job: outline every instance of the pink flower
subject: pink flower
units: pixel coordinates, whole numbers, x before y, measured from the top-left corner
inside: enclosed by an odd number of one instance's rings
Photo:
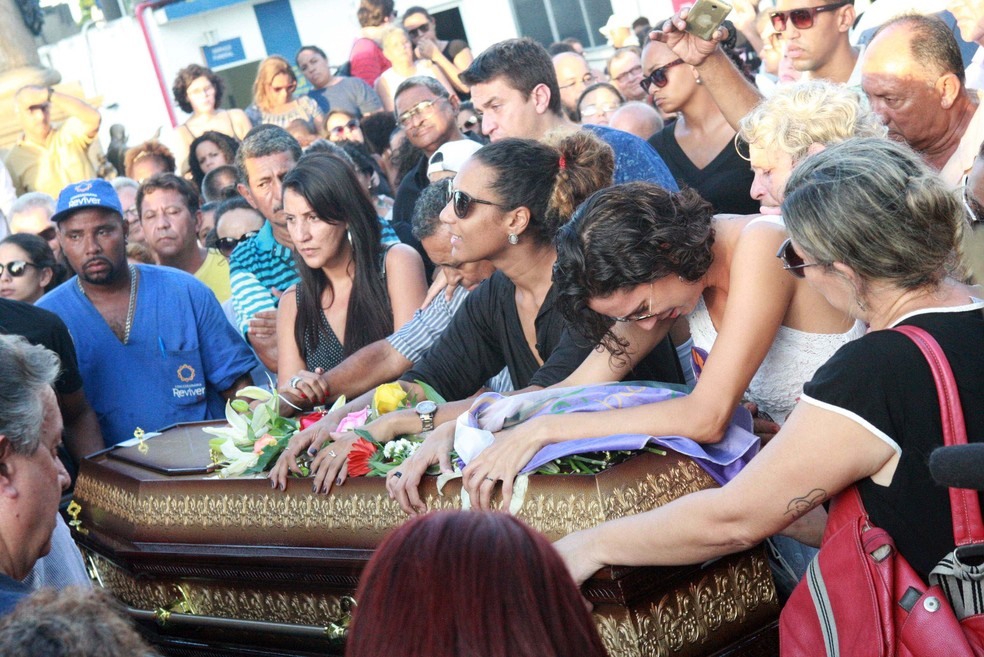
[[[269,434],[265,434],[254,442],[253,450],[255,454],[260,454],[266,446],[277,443],[277,439],[273,436]]]
[[[336,430],[338,432],[345,432],[365,425],[367,421],[369,413],[369,407],[367,406],[361,411],[350,413],[341,420]]]

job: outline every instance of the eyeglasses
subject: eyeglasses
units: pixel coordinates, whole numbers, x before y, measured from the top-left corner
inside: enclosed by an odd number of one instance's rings
[[[585,74],[582,78],[574,80],[568,83],[563,85],[559,85],[559,89],[565,89],[573,87],[579,84],[587,85],[591,83],[594,78],[590,72]]]
[[[787,238],[782,244],[775,256],[780,259],[783,264],[783,269],[787,270],[794,276],[798,278],[804,278],[805,276],[803,269],[820,264],[821,263],[806,263],[793,247],[791,238]]]
[[[468,215],[471,209],[472,204],[481,204],[499,207],[505,209],[503,205],[493,202],[475,198],[460,190],[452,190],[449,185],[448,190],[447,203],[451,204],[453,210],[455,215],[458,219],[465,219]]]
[[[33,263],[21,260],[17,261],[12,261],[6,264],[0,264],[0,276],[5,270],[12,277],[22,277],[26,272],[28,267],[40,268]]]
[[[853,0],[845,0],[832,4],[815,7],[811,7],[795,9],[783,12],[771,12],[770,16],[773,27],[776,31],[781,32],[785,31],[787,26],[787,16],[796,29],[802,30],[811,28],[814,24],[817,14],[838,9],[843,6],[853,4]]]
[[[257,235],[259,231],[250,231],[238,238],[228,237],[221,238],[216,241],[216,247],[221,254],[226,257],[230,257],[232,253],[240,242],[247,240]]]
[[[602,114],[608,114],[617,109],[620,105],[617,103],[610,103],[606,104],[590,104],[585,106],[580,109],[581,118],[587,118]]]
[[[613,78],[615,82],[619,84],[623,84],[629,79],[638,75],[642,73],[642,65],[637,65],[617,76]]]
[[[650,93],[650,87],[654,85],[657,88],[664,88],[668,83],[667,71],[673,67],[684,63],[683,59],[678,59],[653,70],[649,75],[645,77],[640,81],[640,85],[646,93]]]
[[[406,30],[411,39],[415,39],[420,35],[428,33],[430,30],[430,23],[426,22],[418,27]]]
[[[651,280],[650,285],[650,293],[646,313],[639,313],[622,317],[613,317],[612,319],[616,322],[624,323],[642,321],[654,317],[657,313],[652,312],[653,288],[653,283]]]
[[[51,241],[55,239],[57,235],[57,230],[53,225],[48,227],[36,234],[40,237],[46,241]]]
[[[439,99],[422,101],[398,116],[398,121],[400,125],[406,127],[411,124],[413,117],[417,116],[429,110],[437,103]]]
[[[133,223],[139,220],[139,213],[137,207],[134,205],[124,211],[123,216],[129,223]]]
[[[360,127],[360,122],[356,119],[352,119],[344,124],[335,126],[329,130],[329,134],[333,136],[338,136],[356,129]]]

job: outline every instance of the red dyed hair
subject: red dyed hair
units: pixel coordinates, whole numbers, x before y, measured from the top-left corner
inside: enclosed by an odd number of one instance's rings
[[[384,540],[365,569],[356,598],[358,602],[347,642],[346,657],[379,657],[385,655],[441,657],[607,657],[593,621],[564,564],[547,539],[512,516],[503,513],[437,512],[410,520]]]

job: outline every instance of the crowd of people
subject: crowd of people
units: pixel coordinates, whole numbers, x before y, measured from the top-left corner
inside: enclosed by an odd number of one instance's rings
[[[85,571],[57,507],[83,456],[133,438],[134,431],[220,417],[243,386],[273,381],[286,416],[345,398],[350,400],[294,436],[268,476],[277,490],[305,484],[321,494],[346,483],[349,453],[360,436],[336,430],[345,414],[365,408],[378,384],[396,382],[412,397],[425,398],[424,382],[447,401],[387,413],[364,427],[379,442],[424,432],[421,448],[386,476],[387,492],[413,519],[387,539],[365,571],[348,651],[352,656],[402,652],[453,655],[464,634],[497,644],[481,654],[604,654],[575,588],[603,566],[695,564],[769,541],[779,595],[788,597],[820,543],[828,502],[855,482],[872,522],[890,532],[900,552],[924,578],[954,546],[947,489],[933,483],[926,460],[944,440],[931,373],[918,349],[890,328],[912,324],[940,342],[957,379],[970,441],[984,436],[984,297],[976,284],[984,274],[984,91],[983,48],[965,59],[960,50],[984,45],[984,1],[952,0],[944,17],[913,12],[870,22],[858,48],[849,35],[860,19],[852,1],[738,1],[731,19],[705,40],[686,31],[687,7],[663,22],[604,27],[618,45],[599,72],[573,38],[546,47],[528,38],[508,39],[474,54],[465,41],[439,38],[436,18],[419,6],[396,14],[392,0],[359,0],[360,32],[344,65],[333,69],[320,46],[303,46],[292,61],[275,54],[259,62],[250,106],[223,109],[223,78],[197,63],[182,67],[173,83],[174,100],[189,116],[171,133],[130,148],[109,147],[118,175],[100,178],[87,153],[101,126],[99,111],[78,99],[48,88],[25,86],[15,98],[23,135],[4,160],[10,199],[0,198],[0,436],[0,652],[29,642],[34,616],[90,610]],[[725,485],[567,536],[554,546],[518,521],[489,512],[508,507],[517,476],[546,445],[619,433],[687,437],[700,446],[720,442],[741,404],[751,412],[763,449]],[[629,408],[533,417],[501,428],[461,472],[475,514],[428,514],[419,483],[433,465],[450,473],[458,419],[484,390],[515,396],[639,379],[686,388],[689,394]],[[460,583],[423,607],[398,606],[433,570]],[[421,572],[411,577],[393,565],[407,549],[417,555]],[[150,651],[138,637],[120,630],[121,650]],[[393,622],[410,630],[399,636],[359,629]],[[443,622],[446,646],[420,630]],[[532,608],[516,586],[545,592]],[[450,620],[481,617],[488,631]],[[498,631],[522,618],[524,632]],[[32,588],[65,588],[30,598]],[[483,605],[491,595],[516,605]],[[297,480],[309,456],[311,479]],[[69,117],[53,125],[52,109]],[[298,95],[299,75],[311,90]]]

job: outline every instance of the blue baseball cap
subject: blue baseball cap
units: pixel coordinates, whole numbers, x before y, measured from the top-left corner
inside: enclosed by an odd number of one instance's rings
[[[64,188],[59,194],[55,214],[51,217],[52,222],[57,223],[67,218],[76,211],[94,207],[98,207],[113,211],[122,216],[123,212],[120,200],[116,191],[110,183],[101,179],[94,179],[71,184]]]

